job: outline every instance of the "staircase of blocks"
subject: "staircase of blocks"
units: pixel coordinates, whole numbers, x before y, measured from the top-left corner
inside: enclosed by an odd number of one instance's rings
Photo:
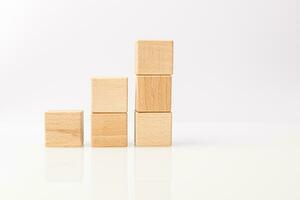
[[[148,41],[142,40],[136,42],[136,62],[135,71],[136,75],[135,118],[135,131],[134,144],[137,146],[172,146],[172,85],[173,63],[173,41]],[[91,147],[128,147],[128,77],[93,77],[91,80],[91,89],[92,93],[91,102]],[[82,110],[50,110],[45,113],[45,147],[82,147],[84,143],[83,139],[84,131],[84,117]]]

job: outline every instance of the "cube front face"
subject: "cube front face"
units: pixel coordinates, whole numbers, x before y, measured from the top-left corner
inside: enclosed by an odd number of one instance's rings
[[[91,138],[93,147],[123,147],[128,145],[127,132],[127,113],[93,113],[91,117],[92,117],[91,126],[92,124],[92,134]]]
[[[135,126],[135,145],[138,146],[168,146],[172,145],[172,113],[142,113],[136,112],[135,115],[135,121],[136,119]]]
[[[83,146],[83,111],[50,111],[45,113],[45,145],[48,147],[78,147]]]
[[[138,41],[136,45],[136,74],[139,75],[171,75],[173,72],[173,41]]]
[[[127,112],[128,103],[128,79],[126,78],[93,78],[92,81],[92,112]]]
[[[171,92],[172,80],[171,76],[137,76],[136,79],[136,111],[141,112],[170,112],[171,110]]]

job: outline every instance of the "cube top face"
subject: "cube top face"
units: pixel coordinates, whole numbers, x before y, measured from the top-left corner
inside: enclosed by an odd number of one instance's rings
[[[104,78],[100,77],[98,78],[92,78],[92,112],[127,112],[128,103],[128,79],[127,77],[115,78]]]
[[[173,41],[137,41],[136,46],[136,74],[139,75],[172,75],[173,73]]]
[[[136,112],[135,115],[135,121],[136,119],[135,128],[135,144],[138,146],[170,146],[172,143],[172,113],[140,113]]]
[[[122,147],[127,146],[128,142],[127,135],[127,113],[94,113],[96,114],[92,114],[92,124],[92,133],[91,138],[93,148],[94,147]]]
[[[49,110],[45,113],[52,114],[50,113],[54,114],[53,113],[57,114],[62,113],[63,114],[70,113],[79,114],[83,114],[83,110],[77,110],[73,109],[75,110]]]
[[[136,79],[136,111],[141,112],[170,112],[171,110],[171,92],[172,80],[171,76],[137,76]]]
[[[78,147],[83,145],[83,111],[65,110],[67,111],[59,110],[52,110],[54,111],[49,111],[45,113],[45,145],[48,147]]]

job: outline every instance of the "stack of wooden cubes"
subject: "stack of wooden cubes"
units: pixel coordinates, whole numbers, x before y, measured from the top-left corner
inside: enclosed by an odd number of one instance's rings
[[[137,41],[136,48],[136,101],[135,124],[135,146],[170,146],[172,143],[172,123],[171,100],[173,65],[173,41]]]
[[[127,128],[127,121],[128,99],[128,77],[107,78],[103,78],[92,78],[92,103],[91,126],[91,139],[93,147],[123,147],[128,145]]]

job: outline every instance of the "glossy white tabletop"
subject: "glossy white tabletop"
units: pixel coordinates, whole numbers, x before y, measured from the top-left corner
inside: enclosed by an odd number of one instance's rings
[[[23,131],[24,137],[17,138],[12,135],[17,132],[8,132],[22,130],[21,126],[12,128],[7,124],[1,127],[1,134],[9,135],[5,140],[1,140],[0,153],[1,157],[0,172],[0,199],[53,199],[57,200],[62,199],[117,199],[157,199],[175,200],[184,199],[226,199],[230,200],[237,199],[265,199],[278,200],[287,199],[291,200],[300,198],[300,126],[291,124],[266,124],[186,124],[174,125],[174,146],[167,148],[138,148],[131,145],[127,148],[91,148],[88,144],[83,148],[44,148],[42,136],[35,139],[28,139],[28,135],[36,135],[44,133],[27,132],[28,127]]]

